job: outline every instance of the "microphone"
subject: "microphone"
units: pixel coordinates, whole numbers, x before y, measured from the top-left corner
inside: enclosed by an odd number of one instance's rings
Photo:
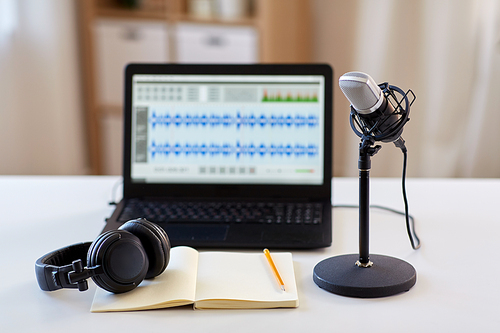
[[[360,138],[358,167],[359,171],[359,254],[352,254],[340,255],[328,258],[318,263],[313,270],[313,280],[319,287],[336,294],[344,296],[365,298],[382,297],[399,294],[412,288],[416,282],[416,272],[412,265],[398,258],[380,255],[370,255],[369,248],[369,175],[371,167],[371,157],[381,149],[380,145],[375,145],[375,141],[392,142],[402,150],[404,157],[402,183],[407,229],[413,249],[417,249],[421,245],[417,237],[413,237],[412,228],[409,218],[405,186],[407,151],[404,141],[401,136],[404,126],[409,120],[410,107],[416,97],[410,89],[405,94],[400,88],[384,83],[379,85],[367,74],[360,72],[349,72],[340,77],[339,86],[351,104],[351,112],[350,123],[353,130]],[[410,102],[408,97],[410,93],[414,99]],[[398,99],[396,94],[403,96]],[[418,241],[417,245],[414,240]]]
[[[356,134],[361,137],[370,137],[374,141],[393,142],[400,148],[404,147],[404,141],[401,137],[405,123],[409,120],[409,108],[415,98],[410,89],[406,94],[399,88],[385,83],[378,86],[372,77],[365,73],[359,72],[349,72],[339,77],[339,85],[342,91],[351,104],[351,126]],[[413,99],[410,104],[407,96],[410,91],[413,95]],[[398,93],[403,96],[399,101],[395,93]],[[355,128],[354,123],[362,130],[363,134]],[[400,103],[405,102],[404,106]]]

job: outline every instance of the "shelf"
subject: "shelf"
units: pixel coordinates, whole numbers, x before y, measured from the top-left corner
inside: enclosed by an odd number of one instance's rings
[[[178,15],[171,16],[170,19],[177,22],[181,22],[196,23],[205,24],[228,25],[246,25],[244,26],[252,25],[252,26],[257,24],[257,19],[254,17],[250,17],[233,19],[207,18],[200,17],[194,16],[190,14],[176,14]]]
[[[96,8],[96,15],[100,17],[113,18],[139,19],[165,20],[169,18],[166,11],[158,11],[137,9],[113,8],[104,7]]]
[[[108,6],[101,6],[96,8],[96,16],[107,18],[134,19],[155,20],[165,20],[171,23],[180,22],[225,25],[257,25],[257,18],[251,16],[232,19],[226,19],[215,17],[199,17],[195,15],[183,12],[171,13],[164,9],[162,10],[149,9],[133,8],[129,9],[125,8],[120,8]]]
[[[210,26],[220,29],[235,27],[231,30],[243,30],[238,27],[249,27],[254,29],[257,36],[256,56],[259,63],[298,63],[310,61],[310,33],[310,0],[250,0],[248,16],[234,19],[225,19],[217,16],[203,17],[193,14],[190,8],[191,0],[80,0],[78,4],[78,11],[81,34],[81,58],[84,78],[85,108],[87,127],[87,138],[92,174],[110,174],[109,166],[121,163],[119,157],[110,156],[110,152],[119,152],[121,139],[119,123],[122,117],[123,107],[114,100],[100,100],[99,84],[103,71],[98,69],[97,55],[99,47],[96,43],[95,33],[96,21],[104,19],[116,20],[145,21],[150,22],[131,22],[131,26],[139,25],[148,26],[158,25],[167,32],[163,37],[153,34],[156,39],[164,38],[167,49],[160,51],[160,42],[154,42],[157,51],[166,53],[168,61],[177,62],[184,44],[191,43],[190,36],[179,39],[182,23],[189,23]],[[120,54],[133,57],[133,50],[127,49]],[[123,3],[131,3],[136,5],[130,8],[123,5]],[[171,29],[176,24],[180,29]],[[118,63],[115,55],[113,62]],[[115,170],[110,173],[120,173]]]

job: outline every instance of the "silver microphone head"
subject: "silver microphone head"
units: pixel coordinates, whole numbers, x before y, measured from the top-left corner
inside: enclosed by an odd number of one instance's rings
[[[349,72],[339,77],[339,85],[342,91],[353,107],[359,114],[369,114],[377,110],[382,105],[384,98],[381,90],[373,79],[368,74],[360,72]]]

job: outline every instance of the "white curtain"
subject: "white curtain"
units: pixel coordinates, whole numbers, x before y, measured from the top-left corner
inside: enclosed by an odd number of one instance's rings
[[[84,118],[82,114],[78,57],[77,18],[74,1],[60,0],[0,0],[0,174],[85,174],[88,170],[84,138]]]
[[[411,111],[411,120],[407,125],[403,134],[409,151],[408,175],[416,177],[500,177],[500,132],[497,128],[500,123],[500,82],[497,78],[500,70],[500,0],[351,0],[312,0],[314,17],[313,26],[315,61],[331,63],[335,70],[334,111],[334,175],[339,176],[357,176],[358,139],[349,128],[349,104],[338,87],[338,78],[345,72],[356,70],[367,72],[378,82],[388,82],[405,90],[412,89],[417,97]],[[402,158],[400,151],[391,144],[383,144],[382,150],[372,158],[372,175],[397,177],[401,174]]]
[[[351,13],[357,28],[354,34],[355,45],[350,70],[358,70],[368,73],[378,82],[388,82],[405,90],[412,89],[417,98],[411,109],[411,121],[406,125],[403,135],[407,143],[409,158],[408,175],[420,177],[500,177],[500,54],[500,0],[430,0],[412,1],[390,0],[359,0]],[[400,151],[391,144],[383,144],[382,150],[372,158],[372,176],[399,176],[401,172],[402,158]],[[345,144],[346,155],[343,159],[343,175],[357,175],[357,145],[360,139],[348,132],[345,141],[335,143],[334,147]],[[345,99],[339,89],[336,98]],[[348,112],[348,110],[335,110],[335,112]]]

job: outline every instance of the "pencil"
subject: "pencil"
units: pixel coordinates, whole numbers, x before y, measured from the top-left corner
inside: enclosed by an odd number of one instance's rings
[[[285,291],[285,288],[284,283],[273,261],[269,251],[266,247],[263,251],[270,266],[280,286],[281,290]]]

